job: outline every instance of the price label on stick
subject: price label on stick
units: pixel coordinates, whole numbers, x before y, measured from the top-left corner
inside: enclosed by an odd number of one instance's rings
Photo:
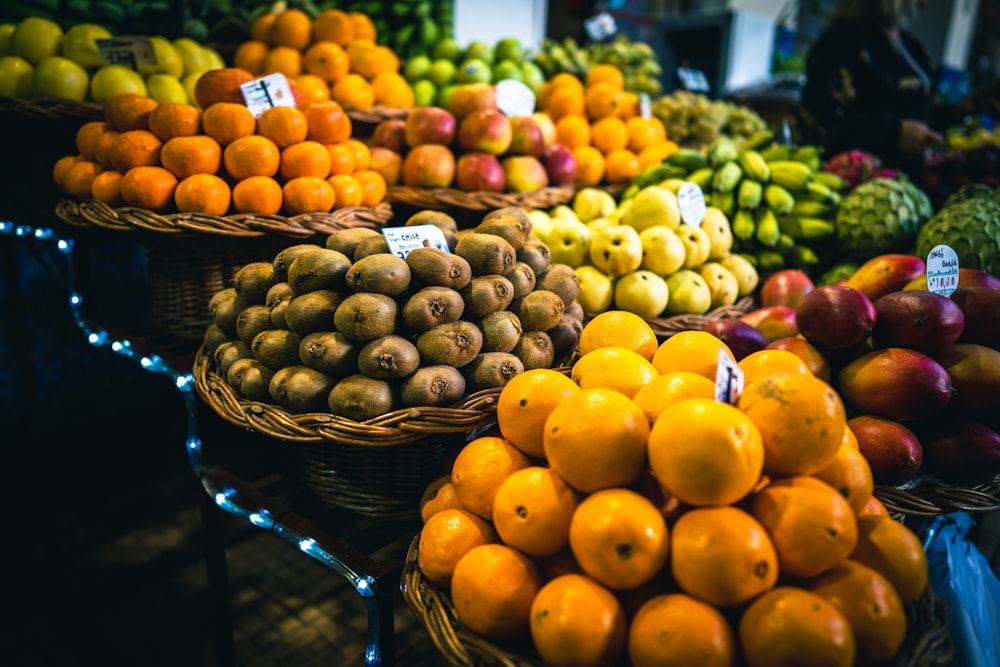
[[[958,283],[959,260],[954,249],[947,245],[941,244],[931,249],[926,260],[926,274],[928,291],[948,297],[957,289]]]
[[[694,183],[687,182],[680,187],[677,193],[677,198],[681,216],[684,223],[694,227],[699,227],[703,221],[706,213],[706,205],[704,195],[700,187]]]
[[[715,396],[716,401],[731,404],[735,404],[742,392],[744,385],[744,376],[742,370],[724,348],[720,349],[716,375]]]
[[[296,106],[294,95],[285,75],[280,73],[275,73],[241,84],[240,89],[246,105],[255,117],[259,117],[267,109],[278,106]]]
[[[497,106],[504,115],[509,117],[520,116],[529,116],[535,111],[536,99],[532,90],[525,83],[512,79],[505,79],[498,82],[495,86],[495,97]]]
[[[587,35],[592,41],[600,41],[617,33],[617,25],[614,16],[605,11],[603,11],[589,18],[584,21],[584,28]]]
[[[151,41],[148,37],[140,36],[121,36],[112,38],[96,39],[95,41],[102,63],[106,65],[120,65],[133,68],[139,65],[156,65],[158,61]]]
[[[400,227],[383,228],[382,232],[391,253],[405,259],[409,252],[420,247],[435,247],[450,253],[446,238],[441,229],[434,225],[427,225],[415,225]]]

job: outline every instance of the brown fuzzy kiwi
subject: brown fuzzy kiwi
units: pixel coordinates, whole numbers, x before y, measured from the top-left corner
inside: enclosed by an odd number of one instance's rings
[[[307,244],[297,244],[283,249],[276,254],[272,262],[276,282],[282,282],[287,281],[287,271],[291,264],[298,255],[322,247],[308,242]]]
[[[334,313],[345,297],[340,291],[322,289],[299,295],[288,301],[287,305],[284,311],[284,318],[287,328],[302,336],[315,332],[332,330],[334,326]]]
[[[223,343],[216,347],[212,354],[213,360],[220,376],[226,377],[229,369],[236,360],[243,358],[253,358],[249,346],[238,340],[234,341],[230,340]]]
[[[287,281],[296,295],[301,295],[312,291],[324,289],[331,290],[343,289],[345,285],[345,276],[352,263],[350,258],[335,250],[318,247],[311,251],[301,253],[296,257],[288,268],[287,275]]]
[[[355,248],[354,254],[352,258],[355,262],[365,257],[378,254],[389,253],[389,248],[386,239],[380,234],[373,237],[370,236],[362,239]]]
[[[461,372],[451,365],[441,364],[420,367],[410,376],[403,380],[401,387],[401,393],[402,403],[408,407],[419,407],[430,406],[435,407],[452,405],[465,396],[466,388],[466,381]]]
[[[356,292],[373,292],[395,296],[405,291],[409,286],[411,278],[411,270],[406,260],[398,256],[390,254],[377,254],[365,257],[355,261],[347,272],[345,279],[348,287]]]
[[[261,332],[250,342],[250,348],[255,358],[273,370],[300,364],[298,350],[301,340],[299,335],[289,330],[283,329],[270,329]]]
[[[533,270],[528,264],[521,262],[516,262],[511,271],[507,273],[505,277],[512,282],[514,290],[514,298],[516,299],[524,296],[535,289],[537,280],[536,275]]]
[[[231,339],[237,338],[236,323],[240,312],[248,305],[239,298],[234,289],[230,287],[219,291],[210,299],[209,310],[212,322],[220,328],[224,334]]]
[[[406,338],[393,334],[376,339],[366,344],[359,352],[357,363],[358,370],[365,376],[382,379],[397,379],[405,377],[414,372],[420,365],[420,354],[416,346]]]
[[[251,262],[238,269],[232,280],[232,285],[238,295],[248,304],[264,304],[269,290],[277,281],[275,277],[275,271],[272,262]]]
[[[272,399],[280,406],[293,413],[299,414],[326,411],[328,395],[335,384],[335,380],[322,372],[300,365],[293,365],[275,371],[268,388]]]
[[[359,374],[355,374],[340,380],[327,394],[327,406],[330,412],[341,417],[355,421],[362,422],[375,418],[392,411],[398,407],[397,388],[387,380],[374,378]]]
[[[230,338],[219,326],[212,322],[206,328],[203,339],[203,343],[208,351],[212,354],[222,344],[231,340]]]
[[[551,251],[545,243],[536,237],[531,237],[516,251],[516,260],[528,264],[534,271],[537,276],[543,274],[547,269],[551,261]]]
[[[365,343],[389,334],[395,333],[398,314],[398,304],[393,298],[383,294],[361,292],[348,295],[337,308],[334,314],[334,327],[353,341]]]
[[[285,281],[274,283],[268,291],[263,304],[273,308],[280,301],[292,298],[295,294],[290,285]]]
[[[510,304],[509,309],[518,315],[523,328],[528,331],[546,331],[556,325],[564,313],[564,305],[560,296],[554,292],[542,289],[536,289],[522,298],[516,299]]]
[[[460,368],[468,363],[481,351],[483,336],[479,328],[472,322],[464,320],[457,321],[438,325],[418,335],[415,342],[420,354],[422,364],[426,366],[445,364]]]
[[[285,316],[288,305],[292,299],[286,298],[281,300],[270,308],[271,319],[273,327],[276,328],[289,329]]]
[[[342,378],[357,372],[357,362],[361,345],[352,341],[339,331],[321,331],[308,334],[301,339],[298,351],[299,359],[302,365],[318,370],[334,378]]]
[[[526,370],[538,368],[551,368],[554,360],[554,348],[550,338],[545,331],[525,331],[521,336],[511,352],[521,360]]]
[[[508,213],[489,215],[475,227],[475,232],[497,235],[507,240],[515,250],[523,246],[528,236],[529,224],[524,223],[525,219]]]
[[[483,344],[480,352],[510,352],[518,341],[523,331],[520,321],[516,314],[508,310],[500,310],[485,316],[479,320],[478,324],[483,334]]]
[[[420,247],[412,250],[406,256],[405,260],[410,269],[412,281],[422,285],[447,287],[458,290],[466,286],[472,278],[472,269],[467,260],[455,254],[447,252],[435,247]]]
[[[564,314],[556,325],[546,331],[553,345],[554,360],[560,360],[567,358],[578,346],[583,326],[582,321]]]
[[[536,288],[549,290],[556,293],[562,298],[564,305],[568,305],[577,299],[580,289],[580,283],[579,276],[573,268],[566,264],[555,263],[550,265],[546,271],[538,276]]]
[[[516,252],[512,245],[504,238],[491,234],[472,232],[461,236],[455,249],[455,253],[468,261],[471,267],[473,276],[492,275],[504,275],[510,271],[516,261]]]
[[[411,215],[404,224],[408,226],[422,225],[431,224],[454,233],[458,233],[458,225],[456,219],[449,214],[443,211],[431,209],[426,209],[417,212]]]
[[[419,333],[439,324],[456,321],[462,317],[465,307],[464,300],[459,292],[451,288],[436,286],[430,286],[419,290],[411,295],[403,305],[401,313],[402,324],[408,333]]]
[[[238,390],[243,376],[249,368],[256,364],[261,363],[251,357],[246,357],[233,360],[229,367],[222,376],[233,390]]]
[[[247,307],[242,310],[237,317],[236,328],[238,338],[244,343],[249,346],[256,335],[262,331],[273,328],[270,309],[266,306],[262,304],[256,304]]]
[[[273,401],[269,389],[270,382],[275,372],[255,359],[241,359],[230,368],[230,372],[227,376],[227,381],[237,393],[247,400],[269,403]]]
[[[486,275],[473,278],[467,286],[459,291],[465,303],[465,316],[470,319],[479,319],[493,312],[505,309],[510,304],[514,297],[514,288],[510,280],[501,275]]]
[[[328,235],[325,242],[325,248],[336,250],[344,254],[348,257],[353,258],[358,244],[366,238],[377,236],[382,236],[380,232],[374,229],[366,227],[345,227],[337,230]]]
[[[578,301],[575,300],[567,305],[564,311],[564,315],[574,318],[582,323],[586,316],[582,306]]]
[[[504,352],[488,352],[477,355],[468,365],[462,368],[462,373],[465,378],[468,394],[483,390],[504,387],[512,377],[524,372],[524,365],[518,357],[510,353]]]

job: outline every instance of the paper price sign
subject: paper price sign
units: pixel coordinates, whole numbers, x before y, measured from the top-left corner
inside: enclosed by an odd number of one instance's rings
[[[121,65],[129,67],[134,67],[140,65],[156,65],[157,61],[152,43],[149,38],[141,36],[123,36],[114,38],[96,39],[95,42],[103,65]]]
[[[948,245],[940,244],[931,249],[926,259],[926,272],[928,291],[945,296],[950,296],[958,287],[959,262],[956,251]]]
[[[641,93],[639,96],[639,102],[640,116],[645,120],[649,120],[652,116],[651,99],[649,93]]]
[[[284,74],[274,73],[243,84],[239,86],[246,105],[250,110],[255,118],[270,108],[278,106],[296,106],[295,99],[287,79]]]
[[[597,14],[584,21],[584,28],[589,38],[593,41],[599,41],[607,37],[614,35],[617,31],[617,26],[615,18],[609,13],[605,11]]]
[[[411,250],[422,247],[434,247],[450,253],[446,238],[441,229],[432,224],[387,228],[383,228],[382,233],[386,240],[390,253],[405,259]]]
[[[720,349],[715,384],[715,401],[731,404],[735,404],[743,390],[744,384],[744,376],[742,370],[724,348]]]
[[[536,99],[531,89],[525,83],[512,79],[503,79],[495,84],[495,97],[497,106],[504,115],[509,117],[518,116],[529,116],[535,111]]]
[[[677,195],[682,221],[690,226],[699,227],[704,219],[706,212],[706,207],[704,195],[700,187],[694,183],[686,183],[679,188]]]

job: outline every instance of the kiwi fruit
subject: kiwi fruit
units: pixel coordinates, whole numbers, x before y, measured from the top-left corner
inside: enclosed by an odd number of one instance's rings
[[[320,248],[321,247],[315,244],[307,243],[309,244],[297,244],[283,249],[276,254],[272,262],[274,273],[275,281],[280,282],[287,281],[287,271],[294,259],[300,254]]]
[[[334,327],[353,341],[364,343],[395,332],[398,313],[398,304],[391,296],[375,293],[362,292],[347,295],[334,312]]]
[[[257,334],[250,344],[250,348],[255,358],[273,370],[300,364],[298,350],[301,340],[299,335],[289,330],[283,329],[268,329]]]
[[[317,370],[299,365],[292,365],[275,371],[269,383],[269,394],[276,403],[290,412],[297,413],[325,412],[327,408],[327,397],[336,383],[333,378]]]
[[[353,259],[355,261],[371,255],[389,253],[389,248],[386,240],[383,235],[379,234],[376,236],[370,236],[362,239],[355,248]]]
[[[526,371],[537,368],[551,368],[554,361],[554,348],[550,338],[545,331],[525,331],[520,337],[511,352],[521,360]]]
[[[491,275],[504,275],[511,270],[516,260],[516,252],[512,245],[504,238],[495,235],[476,232],[472,232],[460,236],[454,252],[468,261],[472,270],[472,276]]]
[[[345,227],[337,230],[328,235],[325,242],[325,248],[339,251],[348,257],[353,258],[358,244],[364,239],[374,236],[381,236],[380,232],[368,227]]]
[[[566,358],[578,347],[583,325],[581,320],[569,316],[564,313],[557,324],[546,331],[552,343],[554,359],[562,360]]]
[[[576,319],[582,323],[586,316],[582,306],[576,299],[565,307],[564,314],[565,315]]]
[[[526,222],[526,215],[522,218],[509,213],[497,214],[487,215],[475,228],[475,232],[497,235],[507,240],[515,251],[523,246],[528,236],[530,223]]]
[[[335,250],[316,247],[313,250],[299,254],[292,262],[287,271],[287,281],[296,295],[301,295],[311,291],[324,289],[331,290],[342,289],[345,285],[345,276],[352,263],[349,257]]]
[[[398,402],[396,389],[389,381],[370,377],[362,374],[354,374],[337,382],[327,394],[327,406],[330,412],[341,417],[359,422],[363,422],[380,416],[396,409]]]
[[[372,255],[356,260],[348,270],[345,277],[348,287],[356,292],[372,292],[395,296],[406,290],[410,284],[411,276],[411,270],[406,260],[398,256],[386,253]]]
[[[458,290],[466,286],[472,278],[472,269],[467,260],[455,254],[433,247],[418,247],[408,253],[405,260],[411,271],[411,277],[414,282],[427,286],[438,286],[447,287]]]
[[[523,331],[521,323],[517,315],[509,310],[499,310],[480,319],[478,324],[483,334],[483,344],[480,352],[510,352],[518,341]]]
[[[473,278],[460,292],[465,304],[465,316],[470,319],[479,319],[493,312],[505,309],[510,304],[514,297],[514,288],[510,280],[501,275],[487,275]]]
[[[401,316],[403,325],[408,332],[419,333],[443,323],[456,321],[462,317],[465,307],[465,303],[460,293],[454,289],[438,286],[429,286],[421,289],[411,295],[403,305]]]
[[[234,363],[227,376],[227,381],[234,390],[245,399],[253,401],[269,403],[273,401],[269,390],[270,382],[275,372],[255,359],[241,359]]]
[[[237,319],[240,313],[248,304],[238,297],[234,288],[230,287],[219,291],[210,299],[209,310],[212,322],[216,325],[231,339],[237,338],[236,325]]]
[[[483,335],[479,328],[472,322],[465,320],[458,320],[454,322],[441,324],[419,334],[415,342],[420,355],[422,364],[426,366],[445,364],[460,368],[468,363],[481,351]]]
[[[457,402],[464,397],[466,389],[466,381],[461,372],[451,365],[442,364],[422,366],[401,383],[401,396],[402,402],[406,407],[443,406],[448,406]]]
[[[431,209],[426,209],[417,212],[411,215],[404,224],[408,226],[431,224],[440,228],[454,233],[458,233],[458,225],[456,219],[449,214],[443,211]]]
[[[262,331],[273,328],[270,309],[266,306],[262,304],[257,304],[246,307],[242,310],[237,317],[236,326],[237,338],[249,346],[256,335]]]
[[[345,297],[340,291],[321,289],[299,295],[288,301],[284,313],[284,318],[287,328],[302,336],[315,332],[332,330],[334,326],[334,315],[338,307]]]
[[[416,346],[408,339],[398,335],[391,334],[374,340],[368,343],[360,350],[357,361],[358,370],[363,374],[369,377],[381,379],[396,379],[406,377],[415,371],[420,365],[420,354]]]
[[[517,316],[526,331],[547,331],[557,324],[565,309],[562,299],[557,293],[544,289],[537,289],[524,296],[511,302],[510,308]]]
[[[251,357],[236,359],[231,363],[226,371],[222,376],[231,388],[238,391],[243,376],[249,368],[256,364],[261,363]]]
[[[322,372],[334,378],[342,378],[357,372],[357,364],[360,348],[358,344],[352,341],[339,331],[319,331],[303,336],[299,344],[298,355],[301,364]]]
[[[269,290],[276,282],[273,262],[251,262],[238,269],[232,280],[232,285],[238,295],[248,304],[264,304]]]
[[[556,263],[550,265],[546,271],[538,276],[536,286],[540,289],[550,290],[561,297],[565,306],[576,300],[580,290],[580,282],[579,277],[575,270],[567,264]]]
[[[222,377],[226,377],[229,369],[236,360],[246,358],[252,358],[252,353],[248,345],[240,341],[234,341],[230,340],[223,343],[216,347],[212,357],[219,374]]]
[[[513,291],[515,299],[522,297],[534,290],[536,285],[537,279],[533,269],[528,264],[521,262],[515,262],[513,268],[505,276],[512,284],[514,289]]]
[[[533,270],[537,276],[543,274],[547,269],[551,261],[551,252],[548,246],[542,241],[536,237],[530,237],[521,248],[516,251],[516,260],[528,264]]]
[[[289,329],[285,316],[288,305],[292,299],[289,298],[284,298],[271,307],[270,306],[271,321],[274,328]]]
[[[203,343],[208,351],[212,353],[217,349],[219,345],[232,340],[219,326],[212,322],[206,328],[203,339]]]
[[[477,355],[468,365],[462,368],[462,373],[466,380],[467,392],[472,393],[483,390],[503,387],[513,377],[524,372],[524,365],[518,357],[508,352],[488,352]]]
[[[273,284],[269,289],[265,297],[264,304],[269,307],[273,307],[280,301],[292,298],[295,294],[290,285],[285,281],[281,281]]]

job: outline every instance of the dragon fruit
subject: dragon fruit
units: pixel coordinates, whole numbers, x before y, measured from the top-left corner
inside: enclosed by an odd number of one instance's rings
[[[844,182],[843,194],[848,193],[861,184],[878,176],[882,168],[881,160],[874,154],[859,150],[848,150],[831,157],[824,165],[823,170],[837,174]]]

